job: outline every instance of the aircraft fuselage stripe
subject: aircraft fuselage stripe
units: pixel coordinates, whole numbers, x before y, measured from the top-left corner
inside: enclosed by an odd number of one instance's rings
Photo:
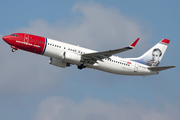
[[[44,51],[43,49],[42,55],[43,55],[46,49],[47,45],[47,38],[45,38],[45,42]]]

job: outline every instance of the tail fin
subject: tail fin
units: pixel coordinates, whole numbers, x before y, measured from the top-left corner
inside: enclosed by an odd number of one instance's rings
[[[158,66],[161,61],[162,58],[165,52],[170,41],[171,40],[165,39],[162,40],[149,50],[141,56],[137,58],[130,58],[130,60],[138,62],[142,64],[143,64],[153,67]]]

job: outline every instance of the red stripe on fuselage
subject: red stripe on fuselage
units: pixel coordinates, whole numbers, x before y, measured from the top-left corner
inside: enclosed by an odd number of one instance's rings
[[[33,45],[30,47],[31,52],[37,53],[38,54],[42,54],[43,51],[45,47],[46,42],[45,44],[46,40],[45,39],[47,38],[44,37],[32,35],[29,35],[29,39],[30,37],[29,42],[29,43]]]
[[[14,46],[20,49],[31,52],[39,54],[42,54],[43,51],[46,43],[45,43],[46,41],[44,37],[34,35],[23,33],[14,33],[15,35],[19,35],[17,36],[13,36],[9,35],[8,38],[10,40],[5,41],[12,46]]]

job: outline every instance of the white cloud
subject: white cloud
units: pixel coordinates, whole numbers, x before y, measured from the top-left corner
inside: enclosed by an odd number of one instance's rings
[[[138,37],[142,38],[140,43],[139,41],[140,45],[144,46],[144,41],[148,40],[150,36],[151,33],[143,32],[145,31],[144,26],[142,28],[142,25],[138,22],[136,18],[131,18],[121,13],[120,10],[114,7],[104,7],[100,4],[99,4],[93,2],[89,2],[82,4],[83,3],[75,4],[74,6],[71,13],[77,15],[71,23],[67,23],[66,21],[58,21],[55,23],[49,23],[45,20],[40,19],[40,20],[31,21],[29,24],[29,27],[23,27],[16,30],[16,31],[21,32],[26,32],[30,33],[37,34],[55,39],[66,42],[74,44],[78,44],[82,46],[98,50],[102,49],[104,50],[117,48],[124,47],[124,45],[128,45],[134,40]]]
[[[0,38],[2,38],[4,36],[0,34]]]
[[[53,67],[49,65],[48,60],[48,58],[41,57],[34,54],[32,54],[20,51],[16,51],[15,53],[12,53],[10,47],[7,48],[7,44],[5,50],[0,54],[5,57],[2,57],[1,60],[1,66],[2,68],[0,74],[1,74],[0,85],[0,93],[8,92],[12,92],[14,93],[18,92],[23,93],[38,91],[43,91],[43,90],[53,86],[54,84],[60,80],[62,79],[61,74],[63,74],[63,70],[60,68]],[[56,79],[56,74],[58,74],[59,75],[59,79],[58,79]]]
[[[49,97],[44,100],[40,103],[38,111],[36,115],[35,120],[73,120],[71,119],[80,120],[122,120],[153,120],[151,119],[160,120],[167,120],[171,119],[172,120],[176,120],[180,117],[179,112],[178,114],[179,109],[177,106],[173,106],[168,104],[164,104],[163,109],[161,108],[155,107],[154,109],[150,109],[142,107],[142,104],[139,103],[133,100],[127,100],[125,105],[121,100],[118,104],[115,104],[110,102],[106,102],[96,99],[87,99],[79,103],[75,103],[74,101],[61,97]]]

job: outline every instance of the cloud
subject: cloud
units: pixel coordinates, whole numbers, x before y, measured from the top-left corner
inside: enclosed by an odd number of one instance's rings
[[[57,81],[58,80],[54,77],[57,76],[54,74],[63,74],[63,72],[61,68],[58,68],[58,70],[57,69],[56,67],[49,66],[48,62],[48,58],[46,59],[43,57],[42,57],[28,53],[27,53],[20,51],[16,51],[15,53],[11,53],[11,50],[9,46],[7,50],[7,46],[6,44],[6,48],[2,55],[2,52],[1,55],[5,56],[1,58],[1,67],[4,69],[1,69],[0,90],[1,91],[0,93],[11,92],[15,93],[18,92],[23,93],[39,91],[43,91],[43,90],[48,88],[55,84]],[[63,77],[59,77],[60,79]],[[53,71],[56,70],[57,70],[57,71]]]
[[[124,47],[124,45],[128,45],[139,36],[141,38],[141,42],[139,42],[139,45],[146,46],[143,44],[148,42],[147,41],[151,35],[150,28],[149,30],[146,26],[141,25],[139,21],[135,18],[132,18],[125,15],[120,12],[120,10],[114,7],[104,7],[100,4],[92,2],[88,2],[86,3],[79,3],[74,5],[72,9],[72,14],[76,16],[75,17],[71,22],[63,21],[58,21],[54,23],[49,23],[45,20],[41,19],[32,21],[29,22],[29,27],[22,27],[16,30],[16,31],[20,32],[24,32],[36,34],[48,37],[62,41],[77,45],[78,44],[81,46],[93,49],[100,50],[114,49],[117,48]],[[148,29],[149,31],[150,32],[145,31]]]
[[[139,42],[139,46],[143,46],[144,47],[139,47],[139,51],[143,49],[147,45],[143,45],[144,42],[147,43],[146,39],[150,36],[149,33],[144,32],[144,29],[140,23],[135,19],[128,17],[120,12],[120,10],[114,7],[104,7],[100,4],[92,2],[85,3],[79,3],[74,5],[72,9],[72,16],[76,16],[72,20],[68,22],[64,21],[58,21],[54,23],[48,23],[48,21],[41,19],[30,21],[28,27],[20,27],[13,31],[16,32],[21,32],[34,34],[43,36],[55,39],[69,43],[97,50],[106,50],[119,48],[129,44],[138,37],[142,38],[141,42]],[[1,69],[0,91],[19,92],[24,92],[41,91],[47,89],[51,87],[57,83],[57,81],[61,81],[66,74],[65,70],[60,68],[56,68],[48,65],[48,58],[38,56],[26,52],[18,51],[14,53],[11,53],[10,50],[4,42],[0,45],[5,51],[0,51],[0,55],[4,56],[1,60],[1,65],[3,69]],[[138,49],[136,49],[135,53],[138,53]],[[134,54],[133,51],[129,56]],[[71,73],[74,74],[74,72]]]
[[[36,115],[35,120],[64,120],[70,120],[74,119],[83,120],[118,120],[122,119],[131,120],[150,120],[154,119],[163,120],[170,120],[168,119],[174,120],[178,119],[180,116],[178,112],[176,111],[179,111],[179,107],[170,105],[166,103],[163,107],[165,108],[160,108],[154,107],[153,109],[142,107],[142,104],[141,104],[136,101],[132,99],[121,99],[118,104],[115,104],[110,102],[106,102],[96,99],[86,99],[82,101],[79,103],[75,103],[74,101],[61,97],[48,97],[40,103],[39,108]]]

